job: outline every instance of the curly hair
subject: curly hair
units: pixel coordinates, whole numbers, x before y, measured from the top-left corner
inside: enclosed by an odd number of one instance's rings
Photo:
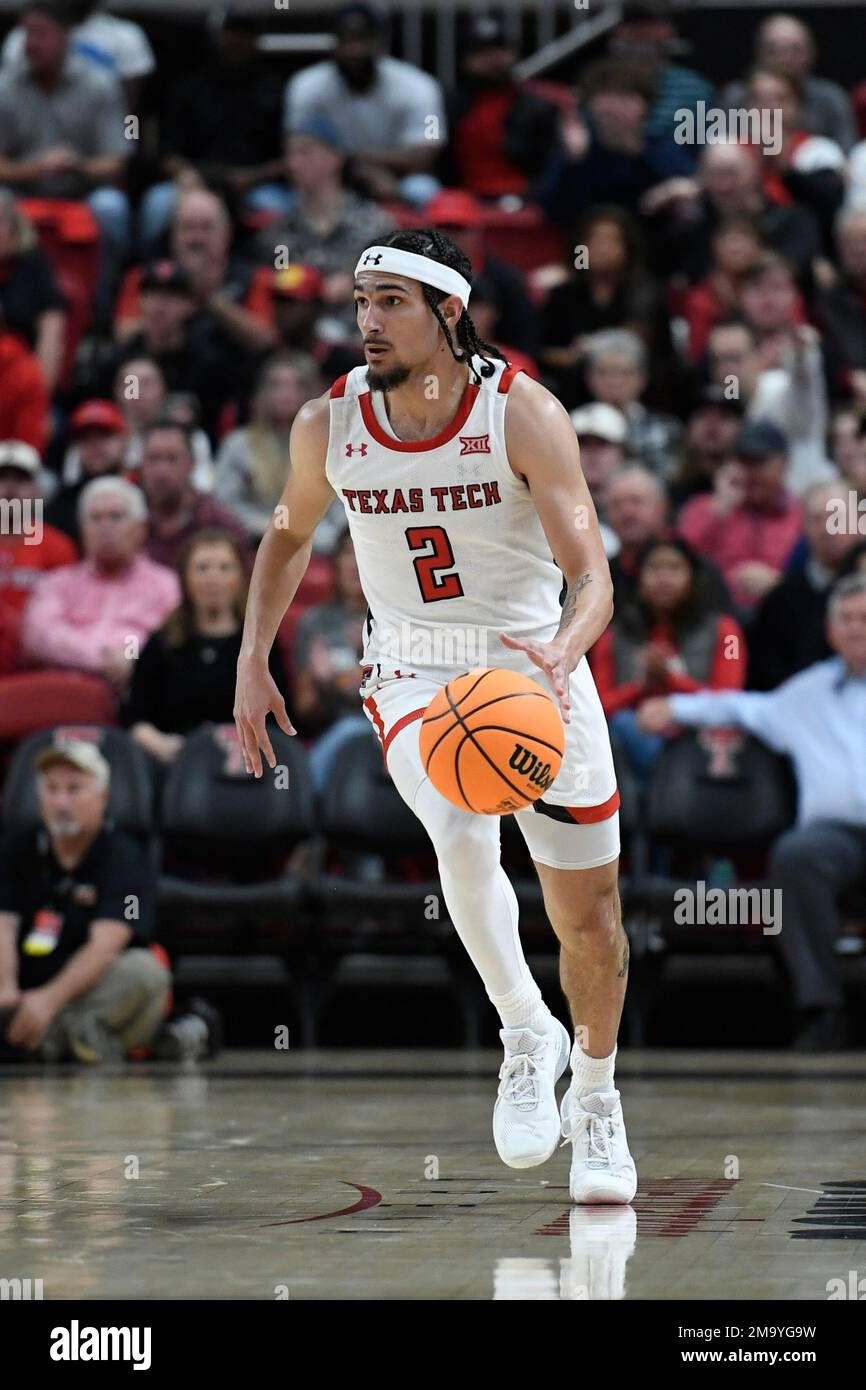
[[[471,317],[465,307],[456,327],[456,344],[439,306],[446,296],[446,292],[421,282],[425,300],[439,323],[449,348],[456,361],[467,362],[477,382],[479,374],[472,361],[474,356],[482,357],[481,376],[490,377],[496,369],[491,359],[507,360],[499,350],[479,337]],[[433,227],[394,233],[384,244],[394,248],[420,255],[454,269],[471,284],[472,280],[472,268],[470,260],[450,238]]]

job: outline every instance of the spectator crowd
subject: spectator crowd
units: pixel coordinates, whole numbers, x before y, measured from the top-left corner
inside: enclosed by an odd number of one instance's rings
[[[194,69],[163,85],[147,32],[85,0],[28,0],[13,17],[0,54],[0,505],[0,696],[43,670],[81,673],[99,685],[160,776],[201,724],[229,722],[248,571],[286,479],[290,427],[302,404],[363,360],[353,314],[352,271],[358,251],[401,227],[436,226],[455,239],[474,263],[472,313],[481,335],[554,392],[571,413],[615,582],[616,617],[589,657],[609,723],[637,783],[646,788],[667,740],[687,724],[738,722],[792,756],[807,812],[779,859],[800,932],[789,966],[801,982],[793,997],[824,1037],[842,1002],[827,943],[836,918],[804,867],[835,854],[835,886],[866,877],[866,804],[817,794],[797,740],[834,737],[809,719],[804,672],[836,673],[813,684],[840,728],[863,718],[866,543],[866,87],[849,92],[825,74],[808,23],[784,13],[750,16],[755,40],[749,65],[721,90],[683,59],[685,47],[663,3],[627,3],[613,32],[562,81],[520,81],[511,30],[473,7],[460,17],[454,89],[387,51],[385,22],[371,5],[348,4],[333,19],[333,51],[285,76],[256,40],[261,27],[244,7],[219,6]],[[310,568],[274,647],[271,670],[313,758],[320,789],[351,717],[364,606],[341,506],[335,502],[315,537]],[[707,109],[751,114],[714,139],[694,134]],[[848,749],[866,768],[863,725]],[[159,974],[139,956],[156,1000]]]

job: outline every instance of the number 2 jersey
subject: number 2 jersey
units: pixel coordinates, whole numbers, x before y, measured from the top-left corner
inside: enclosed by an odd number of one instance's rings
[[[455,417],[436,437],[419,441],[399,441],[387,418],[383,393],[369,391],[366,366],[359,366],[334,383],[330,393],[330,431],[325,475],[344,506],[368,609],[364,625],[362,666],[372,668],[378,679],[414,673],[445,683],[455,675],[472,668],[494,666],[514,670],[547,684],[543,673],[524,652],[505,647],[498,633],[549,642],[560,626],[563,575],[555,562],[529,488],[510,468],[505,443],[505,411],[516,370],[497,360],[492,376],[468,383]],[[580,760],[586,771],[583,801],[605,800],[616,787],[606,723],[585,656],[572,675],[570,737],[581,742]]]

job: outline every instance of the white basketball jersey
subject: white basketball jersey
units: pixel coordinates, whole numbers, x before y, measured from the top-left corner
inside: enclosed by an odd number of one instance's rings
[[[553,558],[529,488],[510,468],[505,445],[505,413],[509,388],[517,370],[497,361],[494,374],[477,385],[469,383],[454,419],[436,438],[407,442],[397,440],[388,420],[382,392],[370,392],[363,365],[336,382],[331,391],[331,419],[326,474],[344,504],[369,611],[364,629],[364,665],[379,663],[384,671],[407,668],[444,677],[478,666],[500,666],[529,673],[536,669],[526,656],[501,644],[500,631],[550,641],[560,625],[563,577]]]

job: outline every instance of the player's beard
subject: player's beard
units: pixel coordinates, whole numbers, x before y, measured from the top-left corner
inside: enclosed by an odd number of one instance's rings
[[[393,366],[386,369],[380,370],[368,364],[366,380],[371,391],[379,391],[384,392],[395,388],[403,384],[409,377],[411,373],[411,368],[401,363],[397,363]]]

